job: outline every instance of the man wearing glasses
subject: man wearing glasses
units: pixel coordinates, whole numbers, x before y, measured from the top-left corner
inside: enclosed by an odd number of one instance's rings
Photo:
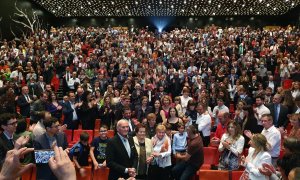
[[[58,147],[62,147],[62,149],[67,149],[68,145],[66,137],[64,133],[59,132],[59,129],[60,125],[58,119],[52,117],[52,118],[44,120],[43,123],[46,130],[46,132],[40,136],[36,136],[34,140],[34,146],[35,150],[48,150],[52,149],[56,146]],[[50,169],[50,168],[47,162],[46,164],[37,164],[37,179],[49,180],[53,180],[57,179]]]
[[[7,151],[8,151],[14,148],[14,142],[13,135],[16,130],[18,120],[17,122],[16,115],[8,113],[3,113],[5,114],[0,115],[0,121],[2,133],[0,135],[0,167],[1,167],[4,161]]]

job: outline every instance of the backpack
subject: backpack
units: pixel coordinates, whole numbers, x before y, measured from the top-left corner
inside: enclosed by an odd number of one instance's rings
[[[74,144],[70,150],[69,151],[69,157],[71,160],[72,162],[73,160],[73,158],[75,150],[76,149],[79,147],[79,154],[81,155],[83,151],[83,149],[82,145],[78,142],[79,143]]]

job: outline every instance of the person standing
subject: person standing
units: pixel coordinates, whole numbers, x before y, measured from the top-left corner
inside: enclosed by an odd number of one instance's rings
[[[15,133],[17,126],[18,121],[17,120],[14,114],[6,113],[2,114],[1,113],[0,120],[1,129],[3,129],[3,131],[0,135],[0,166],[2,166],[3,162],[4,162],[7,151],[12,150],[14,147],[14,141],[13,134]]]
[[[123,178],[134,177],[136,176],[136,171],[134,167],[136,167],[137,163],[137,153],[136,149],[134,145],[133,138],[129,136],[128,137],[129,125],[128,120],[122,119],[118,121],[117,126],[117,135],[112,138],[108,142],[106,150],[106,159],[107,167],[110,168],[109,175],[109,180],[115,180],[119,178]]]
[[[52,149],[56,146],[61,147],[65,150],[68,146],[67,139],[65,134],[59,132],[59,123],[58,119],[54,118],[50,118],[50,119],[43,121],[46,131],[45,133],[39,136],[36,136],[34,140],[34,146],[35,150],[47,150]],[[37,164],[37,179],[50,180],[55,180],[56,178],[52,171],[51,170],[48,164]]]
[[[176,159],[184,160],[175,165],[172,170],[172,174],[175,179],[184,180],[188,180],[195,175],[198,170],[202,165],[204,161],[203,146],[203,144],[202,139],[197,130],[193,125],[191,125],[187,127],[188,140],[187,145],[187,152],[183,154],[179,153],[176,154]]]
[[[23,86],[22,89],[22,95],[18,97],[17,104],[20,108],[20,114],[24,117],[29,118],[30,116],[30,104],[33,103],[33,96],[29,95],[29,90],[28,86]]]
[[[151,139],[153,147],[153,151],[152,155],[154,158],[149,168],[148,177],[148,179],[159,179],[168,180],[170,177],[171,165],[171,141],[167,134],[166,133],[166,127],[163,125],[158,125],[156,128],[156,135]]]

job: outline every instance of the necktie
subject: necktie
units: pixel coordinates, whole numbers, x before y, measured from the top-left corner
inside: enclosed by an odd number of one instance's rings
[[[275,120],[274,124],[277,125],[278,117],[279,114],[278,109],[278,104],[275,104],[274,114],[274,118]]]
[[[67,83],[69,80],[69,73],[67,73],[66,78]]]
[[[130,157],[131,152],[129,143],[127,138],[123,138],[125,147],[128,155]]]
[[[11,147],[14,147],[14,143],[13,139],[9,139],[9,141],[11,145]]]

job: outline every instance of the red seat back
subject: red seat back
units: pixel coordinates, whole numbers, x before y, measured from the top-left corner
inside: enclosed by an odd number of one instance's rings
[[[73,138],[73,142],[79,142],[80,140],[80,134],[83,132],[87,132],[89,135],[89,143],[91,143],[93,138],[93,130],[83,130],[79,129],[81,130],[74,130]]]
[[[107,134],[108,138],[110,138],[114,137],[115,132],[113,131],[115,130],[108,130]]]
[[[92,178],[92,170],[91,166],[87,166],[83,167],[85,170],[85,175],[83,178],[80,174],[79,171],[76,171],[76,176],[77,178],[75,179],[80,180],[91,180]]]
[[[101,126],[101,120],[100,119],[96,119],[95,122],[95,126],[94,130],[99,130]]]
[[[232,180],[239,180],[244,171],[233,171],[231,172],[232,174]]]
[[[107,180],[108,178],[109,172],[109,168],[100,168],[96,170],[95,170],[93,174],[93,179],[96,180]]]
[[[215,170],[200,170],[199,172],[198,170],[199,176],[199,180],[218,180],[216,179],[224,180],[228,180],[229,178],[229,171]]]
[[[73,131],[71,130],[65,129],[67,130],[64,130],[65,135],[66,133],[67,141],[68,143],[72,142],[73,135]]]
[[[215,147],[205,147],[203,148],[204,154],[204,164],[208,164],[212,165],[214,164],[218,164],[219,153],[217,148]]]

